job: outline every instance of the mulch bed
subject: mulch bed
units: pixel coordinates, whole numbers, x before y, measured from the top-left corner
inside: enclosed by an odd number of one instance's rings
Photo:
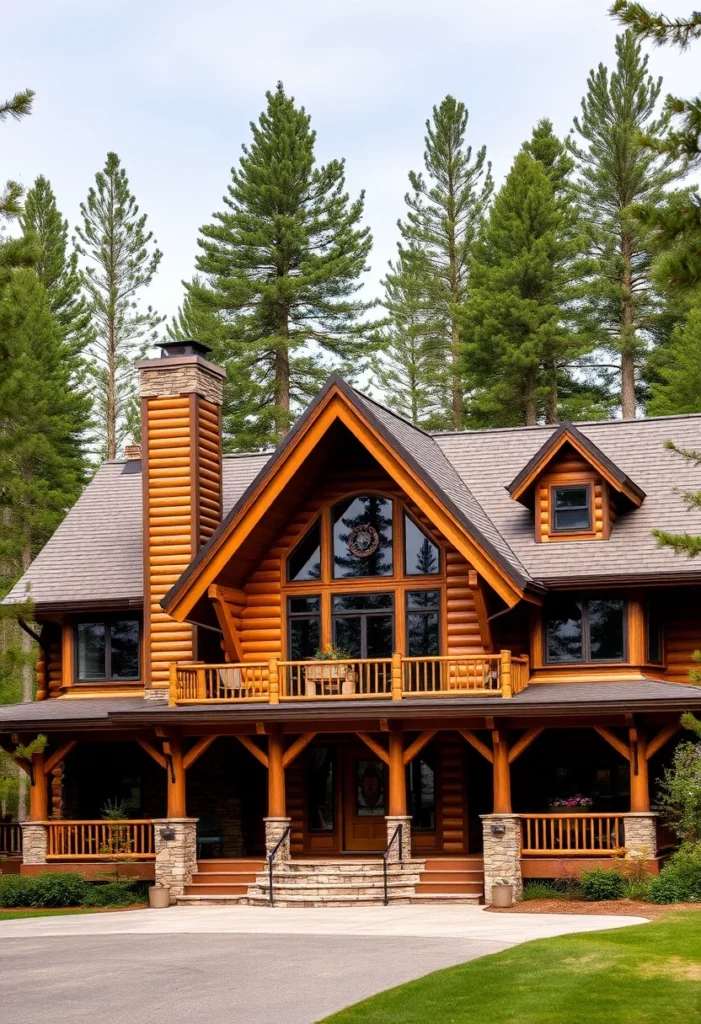
[[[650,920],[657,920],[672,912],[683,910],[692,910],[701,911],[701,905],[697,903],[686,903],[659,905],[639,901],[625,900],[591,902],[582,900],[552,899],[521,901],[509,909],[488,907],[488,912],[499,913],[583,914],[588,915],[620,915],[644,917]]]

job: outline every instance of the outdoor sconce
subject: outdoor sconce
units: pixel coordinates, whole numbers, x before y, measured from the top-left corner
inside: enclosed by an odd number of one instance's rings
[[[491,832],[492,836],[497,837],[503,837],[505,834],[505,825],[502,823],[492,823],[491,826]]]
[[[160,838],[167,841],[175,839],[175,831],[173,827],[166,827],[160,829]]]

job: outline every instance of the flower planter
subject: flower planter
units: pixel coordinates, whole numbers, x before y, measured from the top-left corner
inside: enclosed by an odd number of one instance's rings
[[[330,660],[326,661],[318,660],[304,667],[306,696],[311,696],[331,694],[351,694],[355,692],[356,673],[352,667],[345,663],[336,663]]]
[[[149,888],[149,907],[153,909],[163,909],[170,907],[170,893],[168,887],[155,885]]]
[[[491,905],[498,908],[511,908],[513,905],[513,892],[514,888],[512,884],[492,884]]]

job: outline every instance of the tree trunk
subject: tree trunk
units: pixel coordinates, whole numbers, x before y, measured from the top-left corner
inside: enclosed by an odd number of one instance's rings
[[[548,384],[548,390],[546,400],[545,420],[547,424],[554,424],[558,423],[558,403],[557,380],[557,371],[554,363],[546,363],[546,376]]]
[[[621,251],[623,262],[623,268],[621,280],[621,326],[619,342],[621,358],[621,411],[623,419],[634,419],[636,414],[635,379],[635,353],[636,349],[635,316],[632,289],[632,260],[630,239],[624,234],[621,240]]]
[[[531,372],[526,377],[524,382],[525,386],[525,399],[524,406],[525,426],[531,426],[537,425],[537,403],[535,393],[535,375]]]
[[[290,394],[290,374],[289,351],[287,345],[281,345],[276,348],[275,355],[275,394],[276,418],[276,433],[281,439],[286,433],[289,426]]]
[[[452,324],[452,355],[451,378],[451,400],[452,426],[454,430],[459,430],[463,428],[464,414],[464,407],[462,385],[462,380],[458,369],[459,361],[459,335],[457,326],[454,321]]]

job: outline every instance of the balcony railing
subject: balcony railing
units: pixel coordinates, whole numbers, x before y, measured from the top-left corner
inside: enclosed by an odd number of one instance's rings
[[[512,697],[526,687],[529,677],[529,662],[526,656],[516,657],[506,650],[498,653],[455,656],[406,657],[398,653],[387,659],[365,659],[286,661],[271,658],[267,661],[210,665],[197,663],[171,664],[169,703],[176,705],[211,703],[277,703],[289,701],[383,699],[401,700],[407,698],[468,695]]]
[[[22,851],[22,836],[20,823],[15,822],[4,822],[0,824],[0,855],[5,856],[18,856]]]
[[[624,828],[625,814],[597,813],[553,813],[547,814],[521,814],[522,855],[527,856],[614,856],[625,846]]]
[[[155,860],[153,825],[150,819],[107,821],[103,820],[61,821],[53,820],[47,821],[47,861],[89,860],[94,861],[133,860]]]

